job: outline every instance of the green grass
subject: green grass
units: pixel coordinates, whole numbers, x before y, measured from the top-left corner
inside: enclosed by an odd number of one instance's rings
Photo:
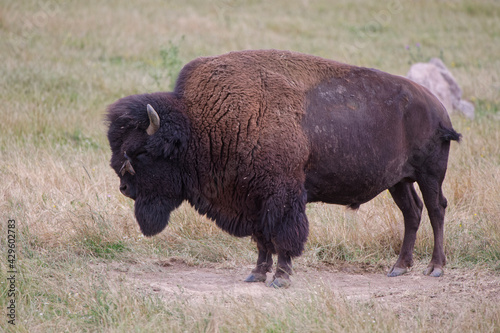
[[[4,0],[0,5],[0,178],[0,245],[6,249],[7,219],[17,220],[18,305],[17,332],[66,331],[141,331],[252,331],[275,332],[304,331],[498,331],[500,325],[499,304],[483,297],[447,314],[433,306],[395,309],[376,301],[355,302],[326,287],[314,287],[308,292],[277,292],[266,303],[257,298],[239,299],[225,294],[196,303],[180,296],[169,300],[128,288],[126,284],[109,281],[101,270],[87,267],[142,261],[152,258],[177,257],[194,266],[214,264],[229,268],[252,264],[256,257],[255,247],[249,239],[238,239],[221,232],[214,224],[184,205],[174,213],[168,229],[150,240],[141,236],[133,215],[133,203],[119,193],[117,177],[108,165],[110,156],[104,120],[105,107],[121,97],[131,94],[171,89],[182,65],[199,56],[220,54],[233,50],[259,48],[289,49],[405,75],[411,63],[441,57],[463,89],[464,98],[476,104],[475,121],[453,116],[454,127],[464,135],[462,144],[453,144],[444,189],[449,202],[446,218],[445,248],[449,269],[456,268],[499,277],[500,267],[500,56],[500,3],[496,1],[397,1],[385,3],[372,0],[343,1],[243,1],[237,0],[166,2],[157,0],[103,1]],[[355,213],[342,207],[317,204],[307,206],[311,231],[304,255],[297,261],[302,267],[345,263],[385,269],[395,261],[402,241],[402,216],[386,191]],[[416,262],[429,262],[433,241],[429,219],[424,214],[415,249]],[[6,283],[0,284],[0,307],[5,308],[8,300]],[[0,260],[0,279],[5,282],[6,260]],[[11,330],[2,317],[0,330]]]

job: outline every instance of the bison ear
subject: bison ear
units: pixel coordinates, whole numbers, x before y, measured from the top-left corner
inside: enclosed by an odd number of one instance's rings
[[[158,130],[160,126],[160,119],[158,114],[150,104],[147,104],[147,110],[148,116],[150,123],[146,131],[148,135],[152,135],[156,133]]]
[[[177,158],[185,151],[190,133],[188,122],[186,117],[180,112],[176,110],[171,110],[167,115],[163,115],[162,124],[160,129],[160,119],[156,111],[148,104],[147,108],[150,121],[150,124],[147,130],[149,137],[148,141],[151,148],[150,150],[155,155],[170,159],[174,159]],[[152,136],[156,131],[159,135]]]
[[[184,152],[187,145],[187,139],[184,133],[177,130],[174,130],[170,132],[169,131],[168,135],[163,138],[163,142],[161,151],[164,158],[173,159],[177,158]]]

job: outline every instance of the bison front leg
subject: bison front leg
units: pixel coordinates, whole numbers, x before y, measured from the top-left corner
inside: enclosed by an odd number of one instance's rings
[[[279,253],[278,256],[278,261],[275,276],[274,274],[273,281],[269,285],[269,287],[280,288],[288,288],[291,284],[290,275],[294,274],[293,273],[292,268],[291,256]]]
[[[265,227],[263,234],[264,239],[269,239],[267,246],[268,252],[274,253],[278,253],[278,261],[276,271],[272,281],[269,286],[277,288],[286,288],[290,286],[290,275],[292,275],[292,258],[300,256],[303,252],[304,246],[308,236],[309,227],[307,218],[305,212],[305,208],[307,197],[303,185],[292,186],[293,185],[287,185],[288,191],[280,191],[269,198],[263,208],[264,213],[262,222]]]
[[[243,281],[248,282],[265,282],[267,278],[267,273],[272,271],[273,261],[272,256],[272,252],[268,250],[268,249],[265,245],[265,243],[255,237],[257,242],[258,252],[258,258],[256,266],[252,271],[248,277]]]

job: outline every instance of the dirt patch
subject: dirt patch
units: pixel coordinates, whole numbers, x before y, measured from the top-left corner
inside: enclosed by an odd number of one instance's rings
[[[439,278],[423,276],[424,265],[418,265],[410,272],[400,277],[388,278],[380,269],[375,273],[364,267],[345,265],[340,271],[329,266],[309,267],[299,265],[292,279],[292,286],[284,292],[290,293],[305,292],[325,288],[338,296],[355,301],[370,301],[400,307],[403,312],[409,307],[423,305],[438,308],[452,304],[455,308],[472,301],[500,299],[500,276],[484,271],[460,269],[447,269],[444,276]],[[124,282],[142,293],[154,293],[165,299],[170,299],[181,296],[187,300],[204,302],[212,297],[225,296],[237,297],[266,298],[277,292],[261,283],[246,283],[242,281],[253,267],[227,268],[190,266],[181,259],[168,259],[137,263],[123,263],[114,262],[110,264],[101,263],[94,266],[94,269],[101,270],[113,280]],[[273,274],[268,274],[270,280]]]

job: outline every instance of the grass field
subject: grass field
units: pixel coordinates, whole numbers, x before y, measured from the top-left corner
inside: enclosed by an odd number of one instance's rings
[[[201,331],[324,332],[467,331],[500,332],[500,66],[500,1],[434,1],[316,0],[289,1],[191,0],[181,2],[153,0],[122,1],[2,0],[0,4],[0,220],[0,331],[33,332],[116,332]],[[440,293],[380,297],[358,298],[328,284],[316,283],[283,291],[269,289],[258,295],[215,292],[184,295],[182,286],[175,292],[158,291],[147,277],[170,268],[233,273],[252,265],[257,253],[250,239],[237,239],[226,234],[185,204],[175,212],[166,231],[150,240],[141,236],[133,214],[133,202],[120,194],[118,179],[109,166],[110,154],[103,115],[107,105],[126,95],[170,89],[181,66],[198,56],[221,54],[232,50],[265,48],[289,49],[405,75],[411,63],[441,56],[463,89],[464,97],[476,105],[476,120],[452,116],[455,129],[463,134],[463,142],[452,146],[444,192],[449,202],[445,224],[445,251],[448,259],[444,277],[430,281]],[[340,270],[355,280],[365,275],[393,283],[382,275],[395,261],[402,241],[403,219],[387,191],[353,213],[342,207],[317,204],[307,206],[311,231],[305,254],[295,262],[301,276]],[[16,232],[16,326],[8,324],[9,287],[8,230]],[[430,261],[433,239],[429,221],[425,213],[414,251],[418,268]],[[133,268],[141,272],[142,288],[132,287]],[[420,272],[412,272],[407,281],[420,280]],[[9,219],[15,219],[15,229],[7,229]]]

